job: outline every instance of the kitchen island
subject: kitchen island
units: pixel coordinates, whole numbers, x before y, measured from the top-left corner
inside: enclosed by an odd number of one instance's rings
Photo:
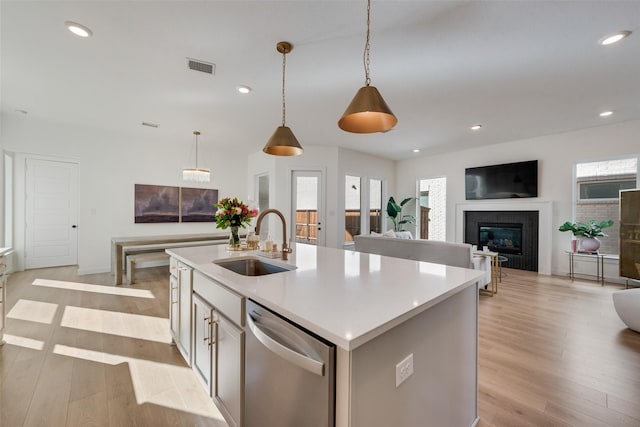
[[[244,340],[247,297],[336,346],[335,368],[335,426],[343,427],[403,425],[470,426],[477,422],[477,292],[475,284],[483,272],[435,264],[314,246],[297,244],[288,261],[265,259],[252,252],[227,252],[224,246],[204,246],[166,250],[171,256],[172,281],[171,328],[178,347],[187,361],[199,375],[230,424],[244,425]],[[218,333],[203,331],[204,341],[213,334],[221,346],[220,332],[237,342],[236,350],[239,360],[233,363],[220,360],[223,356],[218,348],[214,363],[224,363],[227,369],[203,366],[203,350],[197,347],[201,340],[198,331],[201,321],[193,314],[201,310],[202,300],[212,306],[211,313]],[[257,277],[242,276],[213,262],[225,259],[255,257],[291,270]],[[220,379],[217,386],[205,377],[233,373],[233,377]],[[234,377],[237,383],[235,387],[227,387]],[[397,385],[398,375],[405,380]],[[412,360],[409,367],[406,362],[409,355]]]

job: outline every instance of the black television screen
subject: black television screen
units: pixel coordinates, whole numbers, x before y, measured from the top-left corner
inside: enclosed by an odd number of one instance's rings
[[[469,168],[465,169],[465,186],[466,200],[493,199],[518,198],[538,197],[538,160],[522,162]]]

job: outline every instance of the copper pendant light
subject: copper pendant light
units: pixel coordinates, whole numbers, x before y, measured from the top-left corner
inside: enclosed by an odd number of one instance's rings
[[[367,27],[365,48],[363,58],[365,73],[365,86],[360,88],[351,102],[338,122],[338,126],[345,131],[355,133],[371,133],[388,131],[396,125],[398,120],[386,103],[379,92],[376,87],[370,85],[371,81],[370,76],[370,14],[371,0],[367,0]]]
[[[277,51],[281,53],[283,58],[282,63],[282,125],[277,128],[262,150],[267,154],[279,156],[295,156],[303,153],[303,149],[297,140],[290,128],[286,126],[285,79],[286,56],[293,48],[290,42],[283,41],[276,44]]]

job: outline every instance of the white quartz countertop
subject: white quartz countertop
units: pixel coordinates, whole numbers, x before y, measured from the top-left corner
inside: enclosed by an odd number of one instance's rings
[[[302,244],[296,244],[288,261],[260,257],[254,252],[228,252],[224,245],[205,246],[169,249],[166,252],[239,294],[254,300],[348,351],[352,350],[410,318],[476,282],[485,272],[449,266]],[[237,274],[213,263],[215,259],[257,257],[266,262],[297,267],[291,271],[262,276],[248,277]]]

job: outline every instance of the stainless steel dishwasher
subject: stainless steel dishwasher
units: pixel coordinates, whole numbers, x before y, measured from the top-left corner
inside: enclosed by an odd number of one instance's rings
[[[285,427],[314,426],[331,427],[335,425],[335,346],[322,338],[318,337],[253,301],[247,300],[247,325],[245,365],[245,427]]]

